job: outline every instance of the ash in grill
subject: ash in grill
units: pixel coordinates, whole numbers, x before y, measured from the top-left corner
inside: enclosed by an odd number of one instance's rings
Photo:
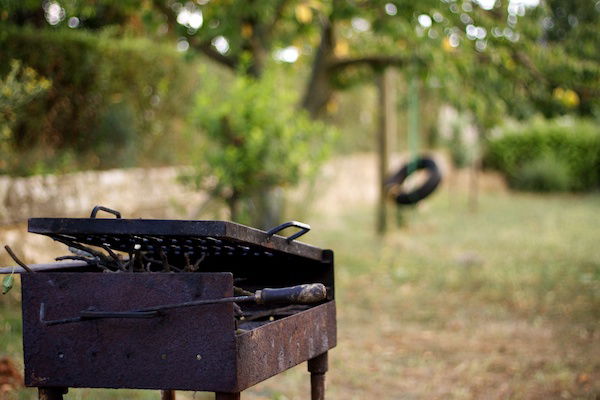
[[[72,263],[56,263],[35,268],[39,272],[22,274],[25,380],[27,385],[40,387],[41,398],[61,398],[65,387],[141,388],[165,390],[163,398],[173,398],[172,390],[214,391],[219,399],[240,399],[240,391],[298,364],[308,360],[312,399],[324,399],[324,375],[327,369],[327,351],[336,345],[336,332],[332,252],[294,241],[311,228],[293,221],[266,232],[230,222],[121,219],[119,213],[97,206],[90,219],[38,218],[29,220],[29,232],[46,235],[68,246],[73,253],[60,259],[72,259]],[[276,234],[286,227],[300,228],[299,232],[287,238]],[[118,218],[94,218],[99,210],[111,212]]]

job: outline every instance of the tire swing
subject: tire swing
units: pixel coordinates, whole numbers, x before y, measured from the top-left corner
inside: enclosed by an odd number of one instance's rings
[[[398,205],[413,205],[424,199],[434,192],[441,182],[441,174],[439,169],[434,160],[428,157],[419,157],[406,164],[395,174],[386,180],[385,184],[388,192],[394,199]],[[425,170],[428,174],[427,179],[418,187],[409,191],[403,190],[402,186],[409,176],[420,170]]]

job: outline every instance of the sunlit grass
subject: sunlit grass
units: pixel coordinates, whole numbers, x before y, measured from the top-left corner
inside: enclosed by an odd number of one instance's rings
[[[372,280],[382,279],[396,286],[404,284],[417,285],[423,297],[439,291],[460,293],[474,301],[497,304],[531,317],[543,316],[594,321],[590,316],[600,317],[600,253],[596,250],[600,239],[600,198],[596,196],[545,196],[493,194],[482,197],[478,212],[470,212],[465,205],[457,201],[449,202],[446,196],[440,195],[422,208],[405,211],[406,224],[401,228],[393,227],[384,238],[373,234],[374,223],[372,210],[357,210],[342,216],[344,223],[331,230],[316,231],[314,241],[336,249],[336,261],[341,295],[360,275],[369,274]]]

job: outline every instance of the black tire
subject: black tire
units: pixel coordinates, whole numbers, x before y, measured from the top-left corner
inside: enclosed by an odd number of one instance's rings
[[[441,181],[441,174],[436,164],[433,159],[426,157],[420,157],[406,164],[395,174],[386,180],[386,186],[390,189],[395,186],[400,185],[406,180],[409,175],[418,170],[428,170],[429,176],[423,185],[412,191],[408,192],[401,192],[394,197],[397,204],[408,205],[415,204],[424,199],[434,192]]]

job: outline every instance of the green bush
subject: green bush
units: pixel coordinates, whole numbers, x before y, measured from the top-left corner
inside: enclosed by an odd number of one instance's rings
[[[330,152],[335,131],[323,122],[310,119],[307,114],[296,107],[297,101],[295,92],[282,87],[282,79],[269,70],[259,79],[239,75],[233,78],[229,87],[223,87],[222,82],[209,81],[197,97],[193,119],[194,124],[206,133],[205,140],[195,152],[195,171],[183,179],[199,188],[210,190],[214,197],[224,201],[228,206],[233,220],[263,227],[267,225],[265,212],[269,211],[259,203],[269,202],[264,196],[283,186],[296,184],[303,179],[313,176]],[[251,202],[256,208],[252,213],[245,209]]]
[[[571,185],[571,174],[568,166],[565,162],[550,155],[546,155],[522,166],[512,180],[513,187],[520,190],[539,192],[547,192],[566,191],[570,189]]]
[[[24,117],[14,123],[13,147],[17,153],[28,152],[37,147],[43,148],[48,160],[42,161],[49,165],[62,153],[77,154],[77,168],[106,168],[132,164],[156,142],[156,137],[171,131],[173,121],[186,116],[195,85],[190,85],[191,69],[173,47],[142,39],[116,38],[104,33],[90,33],[85,31],[48,28],[42,30],[26,27],[16,27],[3,24],[0,28],[0,77],[7,74],[11,59],[18,59],[52,82],[52,86],[43,96],[32,101],[23,108]],[[7,171],[25,174],[36,172],[32,165],[19,165],[18,161],[27,158],[19,156]]]
[[[485,165],[504,173],[510,185],[517,188],[552,190],[589,191],[600,187],[600,128],[591,121],[568,119],[558,119],[554,120],[537,120],[504,130],[500,136],[489,141],[485,158]],[[533,181],[546,182],[540,186],[529,184]],[[550,169],[559,176],[551,178]],[[524,181],[530,182],[524,186]],[[565,186],[564,180],[569,181]]]
[[[10,63],[10,71],[2,78],[0,78],[0,168],[4,168],[8,157],[13,136],[13,128],[16,122],[20,119],[24,117],[23,110],[24,106],[36,98],[44,94],[51,86],[51,82],[44,78],[39,76],[36,71],[29,67],[23,67],[21,61],[12,59]]]

